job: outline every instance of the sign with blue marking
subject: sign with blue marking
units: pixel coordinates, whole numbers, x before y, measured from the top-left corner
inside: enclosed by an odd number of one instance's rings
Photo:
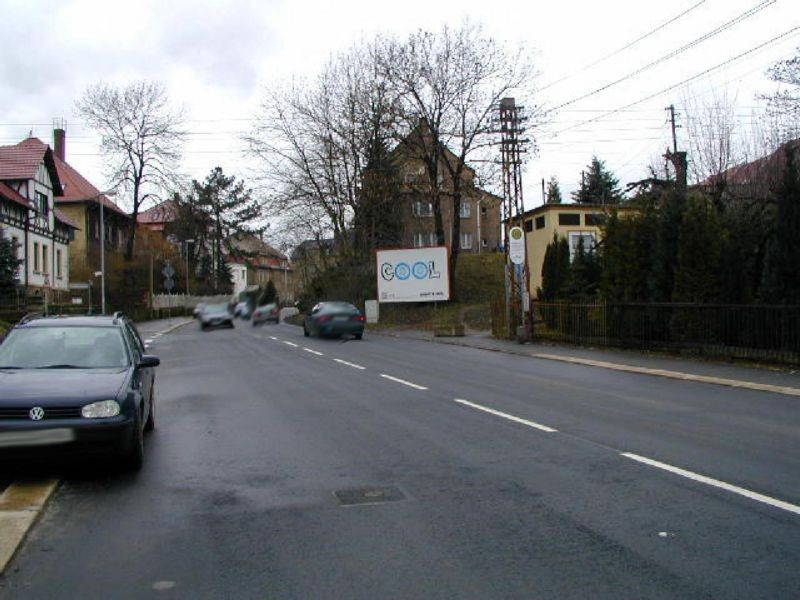
[[[424,248],[397,250],[380,250],[376,251],[378,298],[379,302],[419,302],[446,301],[450,298],[448,251],[446,247],[428,247]]]

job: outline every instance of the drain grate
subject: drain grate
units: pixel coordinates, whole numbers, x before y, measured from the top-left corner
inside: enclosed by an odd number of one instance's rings
[[[335,491],[334,495],[342,506],[349,506],[371,504],[377,504],[400,501],[407,498],[397,487],[391,486],[385,487],[367,487]]]

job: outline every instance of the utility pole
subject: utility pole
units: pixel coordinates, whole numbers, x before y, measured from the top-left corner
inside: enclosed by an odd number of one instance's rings
[[[673,143],[673,153],[677,153],[676,123],[676,116],[675,109],[673,103],[664,109],[670,112],[670,118],[672,135]]]
[[[545,190],[545,180],[546,179],[542,178],[541,183],[542,188],[542,192],[543,204],[546,204],[548,201]]]

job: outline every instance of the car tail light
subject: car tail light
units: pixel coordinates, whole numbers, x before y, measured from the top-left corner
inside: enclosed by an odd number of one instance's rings
[[[322,315],[324,316],[319,316],[317,319],[318,322],[323,323],[331,320],[332,317],[329,315]]]
[[[351,319],[352,321],[363,322],[365,321],[365,316],[363,315],[354,315]]]

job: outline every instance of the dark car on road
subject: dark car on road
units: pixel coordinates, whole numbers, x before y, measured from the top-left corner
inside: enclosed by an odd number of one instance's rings
[[[272,321],[277,324],[279,321],[279,316],[280,310],[277,303],[271,303],[266,305],[257,307],[253,312],[252,317],[252,321],[253,327],[268,321]]]
[[[76,454],[99,453],[127,468],[139,469],[143,461],[144,432],[155,428],[155,367],[159,365],[158,357],[145,354],[145,347],[134,325],[122,315],[79,317],[51,317],[24,319],[10,331],[0,346],[0,461]]]
[[[229,309],[228,304],[222,303],[220,304],[212,304],[206,305],[203,311],[199,316],[200,325],[202,330],[206,330],[210,328],[219,327],[234,328],[233,317]]]
[[[351,335],[358,340],[362,339],[365,323],[365,318],[362,312],[352,304],[345,302],[333,301],[329,302],[322,302],[313,307],[311,311],[305,316],[303,328],[305,336],[315,335],[321,337],[325,336],[334,337],[345,335]]]

